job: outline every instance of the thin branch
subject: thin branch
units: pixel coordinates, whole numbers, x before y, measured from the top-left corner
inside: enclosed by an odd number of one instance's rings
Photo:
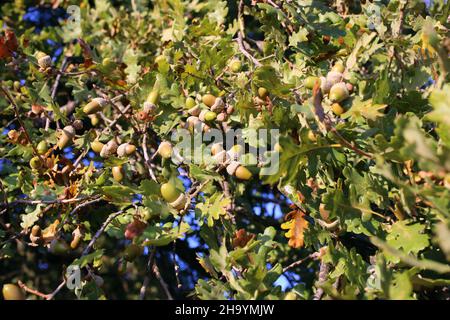
[[[319,286],[319,287],[313,297],[313,300],[321,300],[322,297],[324,293],[324,291],[320,286],[322,284],[326,281],[328,273],[330,268],[329,264],[325,263],[326,262],[321,261],[319,270],[319,274],[318,279],[317,286]]]
[[[239,0],[238,11],[238,19],[240,27],[238,34],[237,41],[239,49],[248,59],[254,63],[256,67],[262,66],[262,64],[245,49],[244,42],[244,36],[245,38],[244,31],[245,27],[243,17],[243,10],[244,4],[243,0]]]
[[[124,210],[120,210],[120,211],[114,213],[109,216],[105,221],[100,228],[96,233],[87,246],[83,251],[81,256],[84,256],[88,254],[92,248],[95,243],[105,230],[106,228],[112,220],[113,220],[118,216],[124,212]]]
[[[140,291],[139,300],[143,300],[145,299],[145,295],[148,285],[150,281],[150,274],[152,271],[152,264],[153,266],[156,251],[156,247],[154,247],[151,252],[147,263],[147,269],[146,267],[147,273],[144,279],[142,287],[141,286]]]
[[[147,146],[147,132],[145,132],[143,136],[143,140],[142,145],[144,156],[145,163],[148,168],[149,173],[151,178],[156,182],[158,182],[152,168],[152,163],[151,163],[154,157],[153,155],[152,158],[149,158]],[[155,153],[154,156],[156,153],[155,151]]]
[[[153,271],[160,284],[164,291],[168,299],[169,300],[173,300],[173,298],[169,290],[169,288],[167,284],[161,275],[158,267],[155,260],[153,267]]]
[[[37,155],[44,164],[44,161],[42,157],[38,152],[36,147],[32,141],[30,136],[20,116],[19,108],[10,94],[8,89],[2,85],[1,88],[4,94],[7,99],[11,104],[13,107],[17,120],[22,128],[25,134],[27,139],[31,146],[35,155]]]

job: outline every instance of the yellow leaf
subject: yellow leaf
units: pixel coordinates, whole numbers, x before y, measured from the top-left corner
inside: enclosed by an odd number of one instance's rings
[[[287,214],[285,218],[290,220],[281,225],[281,229],[286,229],[289,231],[284,234],[289,240],[288,245],[294,248],[301,248],[304,244],[304,232],[306,228],[307,230],[308,225],[308,221],[304,217],[304,213],[298,209]]]

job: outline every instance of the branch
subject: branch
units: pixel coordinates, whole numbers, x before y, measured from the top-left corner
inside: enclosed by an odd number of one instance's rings
[[[105,221],[100,228],[96,233],[89,243],[88,245],[83,251],[81,256],[83,256],[87,255],[92,248],[95,243],[105,230],[109,223],[113,220],[118,216],[123,213],[125,209],[124,209],[110,215]]]
[[[151,272],[152,266],[153,265],[156,251],[156,247],[154,247],[151,252],[147,263],[147,274],[144,279],[143,284],[140,290],[139,300],[144,300],[147,287],[150,281],[150,277],[149,273]]]
[[[20,117],[19,109],[17,105],[12,97],[9,92],[9,90],[2,85],[1,88],[4,94],[7,99],[11,104],[13,107],[15,114],[16,118],[23,130],[25,134],[27,139],[31,146],[35,155],[37,155],[44,164],[44,161],[42,157],[38,152],[36,147],[32,141],[28,132],[21,118]]]
[[[153,170],[151,161],[153,160],[157,152],[150,158],[149,158],[147,146],[147,132],[145,132],[143,136],[143,140],[142,145],[144,156],[145,163],[148,168],[149,173],[151,178],[156,182],[158,182],[154,173]]]
[[[167,296],[168,300],[173,300],[173,298],[169,290],[169,288],[167,284],[162,277],[159,271],[159,269],[155,261],[153,265],[153,271],[161,286],[165,292],[166,296]]]
[[[239,49],[248,59],[254,63],[256,67],[262,66],[262,64],[246,50],[244,44],[243,40],[245,36],[244,35],[244,31],[245,27],[243,17],[243,10],[244,4],[243,0],[240,0],[238,8],[238,20],[240,28],[238,32],[237,42],[238,44]]]
[[[317,284],[319,286],[326,281],[328,273],[330,268],[329,264],[325,263],[322,261],[320,264],[318,281]],[[313,297],[313,300],[321,300],[322,297],[324,293],[324,290],[320,287],[319,287]]]
[[[314,110],[317,117],[319,121],[324,127],[328,131],[334,133],[344,146],[354,151],[358,154],[372,159],[373,155],[364,151],[360,149],[352,143],[346,140],[337,130],[326,116],[323,108],[322,103],[323,96],[321,92],[320,86],[317,81],[313,89],[313,100]]]

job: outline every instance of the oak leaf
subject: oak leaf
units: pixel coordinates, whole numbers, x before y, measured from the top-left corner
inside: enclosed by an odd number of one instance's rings
[[[290,212],[285,216],[285,220],[289,220],[282,224],[280,228],[289,230],[285,234],[286,237],[289,238],[288,245],[294,248],[301,248],[304,244],[304,232],[308,225],[308,221],[304,218],[305,214],[300,210],[295,210]]]

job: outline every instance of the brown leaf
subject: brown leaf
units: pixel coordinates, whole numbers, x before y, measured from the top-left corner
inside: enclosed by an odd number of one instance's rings
[[[233,248],[240,247],[245,247],[249,241],[253,239],[255,236],[255,235],[251,233],[247,233],[245,229],[240,229],[235,232],[235,235],[232,241],[232,244]]]
[[[288,241],[289,246],[296,248],[301,248],[304,244],[304,232],[308,225],[308,221],[304,218],[305,214],[300,210],[295,210],[290,212],[286,215],[285,220],[289,220],[281,225],[281,229],[286,229],[289,231],[285,233],[285,237],[289,238],[289,243]]]

